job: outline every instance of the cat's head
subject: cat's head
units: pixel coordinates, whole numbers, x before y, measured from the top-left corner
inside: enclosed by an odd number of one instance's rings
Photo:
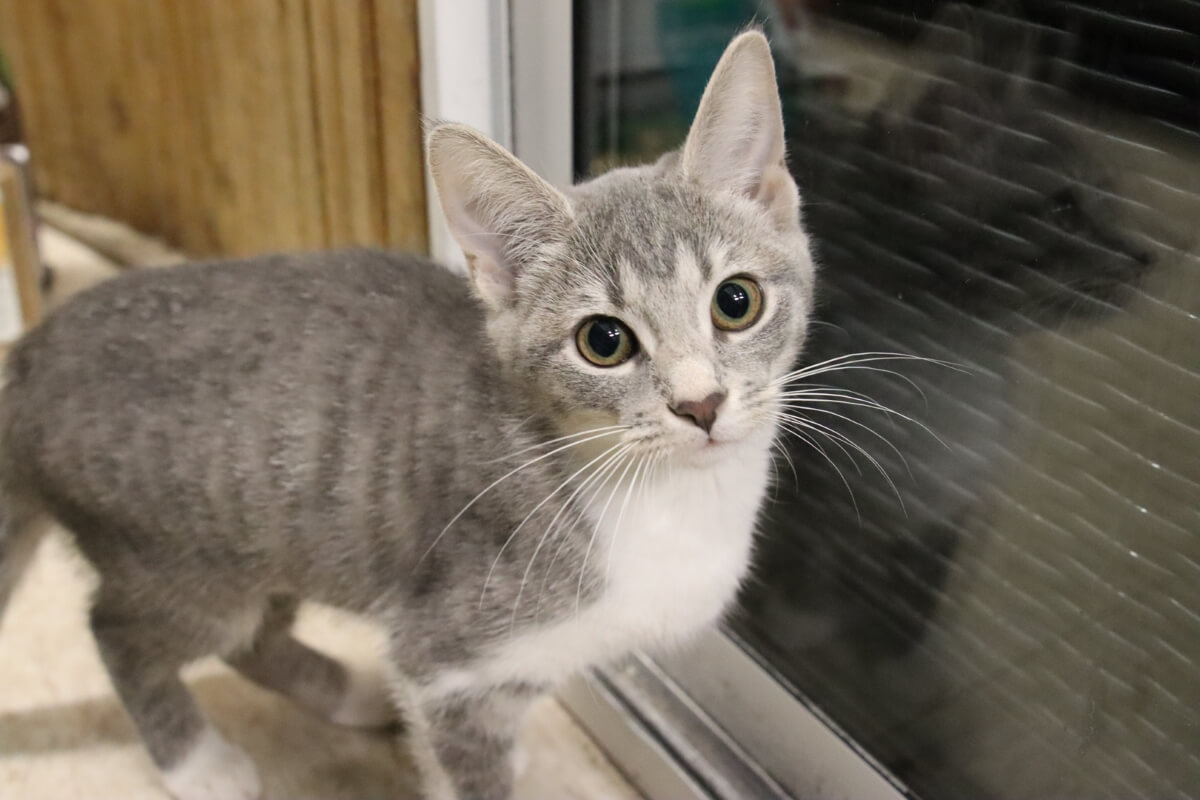
[[[567,432],[609,425],[630,426],[622,438],[641,449],[679,453],[685,462],[704,463],[731,444],[770,437],[779,389],[771,383],[787,372],[803,344],[812,302],[814,268],[800,219],[798,190],[785,165],[784,133],[774,69],[765,37],[750,31],[734,39],[715,69],[683,148],[653,165],[618,169],[560,193],[495,143],[462,125],[439,125],[427,140],[431,170],[451,230],[466,255],[472,283],[487,312],[489,338],[507,372],[521,382]]]

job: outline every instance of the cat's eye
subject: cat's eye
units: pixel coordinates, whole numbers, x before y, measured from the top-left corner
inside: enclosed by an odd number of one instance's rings
[[[753,279],[742,276],[728,279],[718,286],[711,303],[711,314],[714,325],[719,329],[727,331],[738,331],[748,328],[758,320],[763,306],[762,292],[759,286]]]
[[[625,324],[613,317],[597,316],[586,320],[579,328],[576,334],[576,344],[581,355],[594,365],[602,367],[614,367],[626,361],[637,352],[637,340]]]

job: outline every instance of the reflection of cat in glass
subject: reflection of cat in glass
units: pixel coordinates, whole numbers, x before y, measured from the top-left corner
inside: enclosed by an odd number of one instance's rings
[[[1123,290],[1137,281],[1150,261],[1117,228],[1118,208],[1097,163],[1082,150],[1064,116],[1065,100],[1038,80],[1037,42],[1024,24],[977,12],[944,16],[925,40],[933,68],[913,82],[899,82],[864,122],[802,98],[797,113],[808,125],[793,125],[792,168],[807,189],[805,214],[819,252],[826,297],[805,361],[813,364],[848,353],[908,353],[962,364],[965,372],[911,362],[868,362],[811,378],[797,387],[824,384],[837,388],[793,398],[811,425],[812,446],[793,440],[790,454],[798,476],[781,464],[778,503],[768,509],[758,582],[746,593],[752,621],[776,647],[828,668],[864,672],[884,659],[904,656],[922,639],[959,543],[997,472],[1015,461],[1005,447],[1014,422],[1012,350],[1020,335],[1097,317],[1119,306]],[[857,391],[927,425],[935,433],[862,405],[833,404]],[[860,443],[894,479],[898,491],[846,439]],[[857,657],[827,645],[833,635],[852,644]],[[925,684],[907,693],[915,703],[937,688]],[[905,714],[891,686],[892,714]],[[908,381],[872,368],[902,371]]]

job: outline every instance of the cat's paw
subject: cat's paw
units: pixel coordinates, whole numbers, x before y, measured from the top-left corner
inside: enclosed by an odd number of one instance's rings
[[[362,670],[350,670],[347,674],[347,687],[341,704],[330,716],[331,722],[348,727],[374,729],[389,727],[396,723],[397,717],[394,700],[386,682],[380,673]]]
[[[240,748],[228,742],[210,726],[205,729],[192,749],[175,765],[162,773],[164,784],[175,800],[257,800],[261,795],[261,784],[257,769],[248,755]]]

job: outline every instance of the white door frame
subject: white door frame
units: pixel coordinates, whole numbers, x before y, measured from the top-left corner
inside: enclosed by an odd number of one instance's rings
[[[511,146],[511,100],[509,58],[508,0],[419,0],[418,13],[421,100],[421,112],[426,123],[449,121],[470,125],[507,147]],[[461,251],[453,240],[443,216],[426,162],[426,197],[430,254],[437,261],[461,268],[464,263]]]
[[[511,150],[551,184],[569,186],[572,178],[572,21],[570,0],[419,0],[418,13],[422,115],[427,122],[452,121],[470,125]],[[430,251],[434,259],[461,267],[462,257],[446,226],[428,171],[426,177]]]

